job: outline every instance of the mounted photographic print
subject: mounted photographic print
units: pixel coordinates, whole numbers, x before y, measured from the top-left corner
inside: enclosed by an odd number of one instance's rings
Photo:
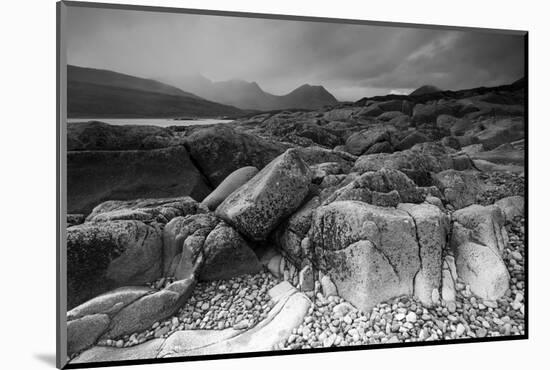
[[[69,368],[329,351],[522,339],[527,338],[527,32],[216,11],[75,2],[58,2],[58,367]]]

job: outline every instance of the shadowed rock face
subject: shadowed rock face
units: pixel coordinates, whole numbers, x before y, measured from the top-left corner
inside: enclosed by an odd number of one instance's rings
[[[165,276],[172,276],[179,280],[194,276],[203,281],[223,279],[229,279],[244,274],[255,273],[259,271],[261,266],[256,255],[247,241],[235,229],[218,218],[211,213],[207,213],[175,218],[168,223],[163,232],[164,249],[163,253],[163,268]]]
[[[308,167],[301,158],[296,150],[290,149],[274,160],[243,186],[229,196],[216,210],[216,214],[245,235],[254,240],[265,240],[270,232],[274,230],[281,221],[299,207],[309,191],[312,175]]]
[[[311,225],[312,216],[315,209],[321,205],[319,197],[314,197],[303,205],[278,227],[275,233],[275,240],[278,247],[285,252],[285,256],[293,261],[297,266],[301,266],[302,262],[308,258],[307,251],[304,251],[302,247],[302,240],[306,237]]]
[[[112,125],[97,121],[92,121],[88,122],[78,122],[67,124],[67,151],[94,150],[141,150],[158,149],[173,145],[177,145],[178,141],[178,137],[170,130],[156,126],[136,125]]]
[[[209,234],[205,241],[204,247],[205,261],[204,265],[199,274],[199,279],[203,281],[212,280],[222,280],[227,279],[244,274],[254,274],[262,269],[257,257],[249,245],[239,233],[230,226],[222,222]]]
[[[198,273],[204,262],[204,243],[208,235],[216,226],[220,220],[212,214],[199,214],[185,217],[177,217],[171,220],[165,227],[163,231],[163,268],[165,276],[173,276],[177,279],[182,279]]]
[[[249,166],[254,166],[261,169],[284,151],[284,147],[253,135],[238,132],[226,125],[216,125],[216,126],[199,130],[189,136],[186,140],[186,145],[193,160],[200,170],[208,179],[213,186],[217,186],[230,174],[234,171],[242,167]]]
[[[148,225],[139,221],[125,220],[96,223],[86,223],[68,228],[67,233],[67,276],[68,300],[67,304],[69,309],[97,295],[118,287],[129,285],[141,285],[161,277],[162,249],[162,240],[160,228],[157,224]]]
[[[164,149],[127,151],[93,151],[67,152],[67,200],[69,213],[89,213],[93,207],[106,200],[126,200],[140,198],[162,198],[189,195],[200,202],[210,192],[210,188],[192,162],[184,146],[173,146]]]

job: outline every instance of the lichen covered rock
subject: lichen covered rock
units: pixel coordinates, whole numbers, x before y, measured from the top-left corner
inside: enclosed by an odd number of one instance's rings
[[[299,207],[308,192],[311,181],[311,172],[295,150],[290,149],[274,160],[243,186],[229,196],[216,210],[216,214],[249,238],[256,240],[264,240],[270,232],[274,230],[281,221]]]

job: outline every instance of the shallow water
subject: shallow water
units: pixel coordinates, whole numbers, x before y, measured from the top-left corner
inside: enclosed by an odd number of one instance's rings
[[[233,120],[221,119],[208,119],[186,120],[177,120],[169,118],[70,118],[66,121],[69,123],[93,121],[98,121],[114,125],[151,125],[163,127],[174,126],[184,126],[205,125],[230,122]]]

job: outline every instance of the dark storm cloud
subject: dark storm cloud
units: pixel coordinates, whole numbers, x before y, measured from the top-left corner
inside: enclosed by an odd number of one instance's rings
[[[386,94],[391,91],[406,93],[423,84],[432,84],[444,89],[455,89],[512,82],[524,74],[522,36],[490,33],[322,23],[130,11],[69,8],[68,27],[68,60],[70,64],[109,69],[139,76],[169,78],[200,73],[214,80],[241,79],[258,82],[266,91],[279,94],[286,93],[304,83],[323,85],[339,99],[354,100],[364,96]]]

